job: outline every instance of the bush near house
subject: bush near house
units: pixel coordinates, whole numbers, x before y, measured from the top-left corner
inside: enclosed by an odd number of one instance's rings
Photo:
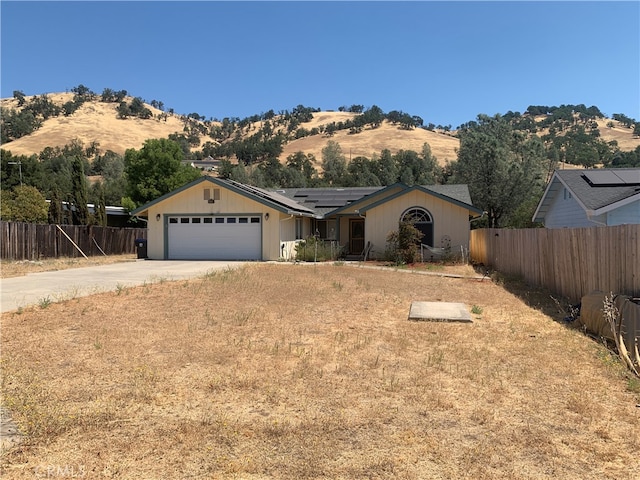
[[[340,247],[335,245],[328,241],[317,239],[313,236],[312,236],[296,245],[296,259],[302,261],[323,261],[336,260],[342,256],[344,252]]]
[[[386,239],[387,243],[385,254],[385,260],[391,262],[396,265],[409,264],[414,263],[420,260],[420,251],[419,246],[424,234],[417,229],[411,222],[401,222],[397,231],[393,231],[388,234]]]

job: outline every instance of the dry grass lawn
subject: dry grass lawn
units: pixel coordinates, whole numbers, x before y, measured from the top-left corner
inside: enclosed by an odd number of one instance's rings
[[[50,468],[91,478],[148,479],[182,478],[209,479],[374,479],[638,479],[640,468],[640,388],[606,349],[576,330],[563,326],[547,295],[516,284],[430,276],[404,271],[383,271],[337,264],[319,265],[257,264],[188,281],[153,283],[2,316],[2,401],[28,436],[23,443],[2,455],[3,479],[41,477]],[[464,302],[477,313],[473,324],[410,322],[407,318],[412,300]]]

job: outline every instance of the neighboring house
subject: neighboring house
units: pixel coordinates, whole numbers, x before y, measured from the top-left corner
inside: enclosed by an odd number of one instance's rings
[[[622,168],[618,169],[572,170],[556,170],[551,179],[533,217],[533,221],[544,223],[546,228],[605,226],[628,224],[640,224],[640,168]]]
[[[334,242],[353,254],[360,254],[369,242],[373,247],[372,257],[381,256],[384,252],[388,232],[398,229],[400,220],[415,220],[417,228],[426,233],[422,243],[437,247],[450,245],[468,247],[470,217],[478,216],[483,212],[472,205],[467,185],[411,186],[397,184],[386,187],[324,188],[296,188],[272,191],[218,178],[204,176],[135,210],[130,214],[148,218],[148,235],[147,254],[152,259],[278,260],[295,257],[295,243],[314,235],[325,240]]]
[[[215,171],[219,169],[222,164],[221,160],[217,160],[210,156],[209,156],[201,160],[185,161],[181,162],[194,168],[197,168],[204,171]]]
[[[116,206],[105,206],[105,211],[107,218],[107,226],[112,227],[129,227],[131,217],[128,211],[124,207]],[[96,214],[96,205],[88,203],[87,206],[89,212],[92,216]],[[68,202],[64,201],[60,203],[64,213],[68,212],[70,207]],[[71,205],[71,210],[75,212],[75,206]],[[46,200],[48,204],[52,200]]]

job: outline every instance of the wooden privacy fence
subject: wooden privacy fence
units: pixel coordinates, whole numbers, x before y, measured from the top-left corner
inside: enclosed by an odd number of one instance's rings
[[[521,276],[530,284],[544,287],[575,302],[579,301],[583,296],[597,290],[607,293],[640,296],[640,225],[619,225],[621,226],[554,229],[482,229],[471,231],[470,246],[470,257],[473,262],[483,264],[502,273]]]
[[[35,260],[45,258],[72,257],[80,257],[81,255],[71,242],[60,230],[61,228],[87,256],[102,255],[101,249],[107,255],[136,253],[135,240],[139,238],[147,238],[147,230],[143,228],[124,228],[89,226],[61,225],[37,224],[10,222],[1,221],[0,226],[0,258],[4,260]]]

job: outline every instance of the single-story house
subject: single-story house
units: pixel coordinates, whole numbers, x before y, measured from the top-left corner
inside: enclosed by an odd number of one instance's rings
[[[276,190],[267,190],[225,179],[204,176],[131,212],[133,216],[146,218],[148,223],[147,254],[150,259],[277,260],[295,257],[295,244],[311,236],[334,242],[350,254],[360,254],[368,244],[372,246],[371,257],[381,256],[384,252],[388,232],[398,229],[399,221],[411,219],[425,235],[422,242],[435,247],[447,246],[468,248],[471,217],[482,215],[482,211],[472,205],[467,185],[408,186],[400,183],[384,187],[325,188],[300,188]]]
[[[209,156],[205,158],[200,160],[187,161],[183,161],[182,163],[201,170],[209,172],[210,171],[215,171],[219,169],[222,164],[221,160]]]
[[[605,226],[628,224],[640,224],[640,168],[622,168],[618,169],[556,170],[553,175],[538,205],[533,217],[533,221],[543,223],[546,228]]]

